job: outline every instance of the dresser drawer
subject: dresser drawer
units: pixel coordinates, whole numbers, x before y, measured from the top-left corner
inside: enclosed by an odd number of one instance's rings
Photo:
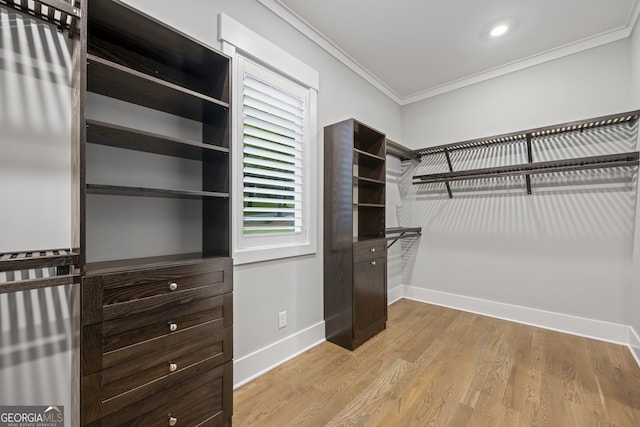
[[[363,241],[355,242],[353,246],[354,256],[354,263],[375,258],[386,257],[386,239],[372,239]]]
[[[221,295],[232,291],[232,265],[229,257],[194,261],[157,268],[136,269],[130,271],[88,276],[83,278],[82,324],[87,325],[92,324],[145,308],[151,309],[160,307],[174,301],[183,300],[195,294],[210,296]]]
[[[83,375],[106,368],[102,360],[103,355],[121,363],[132,358],[139,357],[145,353],[138,348],[145,348],[149,350],[157,350],[173,340],[180,340],[182,333],[188,331],[192,333],[191,328],[203,325],[209,333],[232,326],[233,308],[232,293],[198,300],[182,305],[147,311],[133,315],[118,318],[95,325],[90,325],[82,327],[84,350],[82,355],[83,363]]]
[[[112,399],[99,401],[93,406],[83,403],[82,407],[83,425],[110,427],[123,426],[170,426],[170,418],[175,418],[175,426],[196,426],[206,422],[206,425],[226,425],[232,413],[232,361],[216,367],[209,361],[204,361],[172,376],[138,388]],[[87,391],[96,390],[94,377],[84,377],[83,385]]]
[[[101,395],[104,400],[113,398],[130,390],[178,373],[204,360],[210,359],[217,364],[221,364],[232,359],[232,329],[229,327],[210,334],[202,334],[195,339],[181,345],[171,346],[165,345],[161,340],[158,344],[162,350],[104,369],[100,371]]]

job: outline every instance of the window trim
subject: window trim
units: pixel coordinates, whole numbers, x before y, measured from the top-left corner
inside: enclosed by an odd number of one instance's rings
[[[233,70],[231,106],[234,112],[231,123],[232,155],[232,241],[234,265],[244,264],[313,254],[317,252],[318,214],[318,170],[319,148],[317,142],[317,96],[319,77],[317,72],[288,53],[245,27],[225,14],[219,13],[219,39],[224,53],[231,57]],[[243,238],[243,220],[243,148],[241,140],[241,131],[242,121],[239,116],[242,106],[242,64],[245,60],[305,88],[308,92],[308,104],[306,109],[307,123],[306,129],[304,162],[305,168],[305,191],[304,205],[305,233],[296,241],[284,241],[280,239]]]

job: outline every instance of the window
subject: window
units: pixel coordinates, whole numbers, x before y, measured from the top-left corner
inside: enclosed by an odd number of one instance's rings
[[[303,181],[304,133],[305,90],[287,81],[279,81],[276,76],[243,61],[242,90],[243,199],[243,236],[269,235],[276,236],[303,233],[304,222],[303,213],[303,199],[304,192]]]
[[[315,253],[317,229],[317,150],[316,110],[318,77],[315,71],[222,13],[219,22],[223,50],[232,57],[234,70],[232,142],[233,168],[233,255],[235,264],[239,264]]]

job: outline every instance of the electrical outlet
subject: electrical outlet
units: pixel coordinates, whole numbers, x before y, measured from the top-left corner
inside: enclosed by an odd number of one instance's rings
[[[278,325],[279,329],[283,328],[287,326],[287,311],[283,311],[278,314]]]

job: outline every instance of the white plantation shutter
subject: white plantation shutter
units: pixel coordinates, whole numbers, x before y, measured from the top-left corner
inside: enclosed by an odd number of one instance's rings
[[[273,235],[302,233],[305,227],[303,207],[304,187],[304,135],[305,99],[273,85],[245,72],[242,76],[242,98],[243,188],[242,231],[244,236]]]
[[[224,52],[233,58],[232,125],[232,207],[233,219],[232,236],[234,265],[313,254],[317,252],[318,187],[317,104],[319,85],[318,72],[222,13],[219,28]]]

